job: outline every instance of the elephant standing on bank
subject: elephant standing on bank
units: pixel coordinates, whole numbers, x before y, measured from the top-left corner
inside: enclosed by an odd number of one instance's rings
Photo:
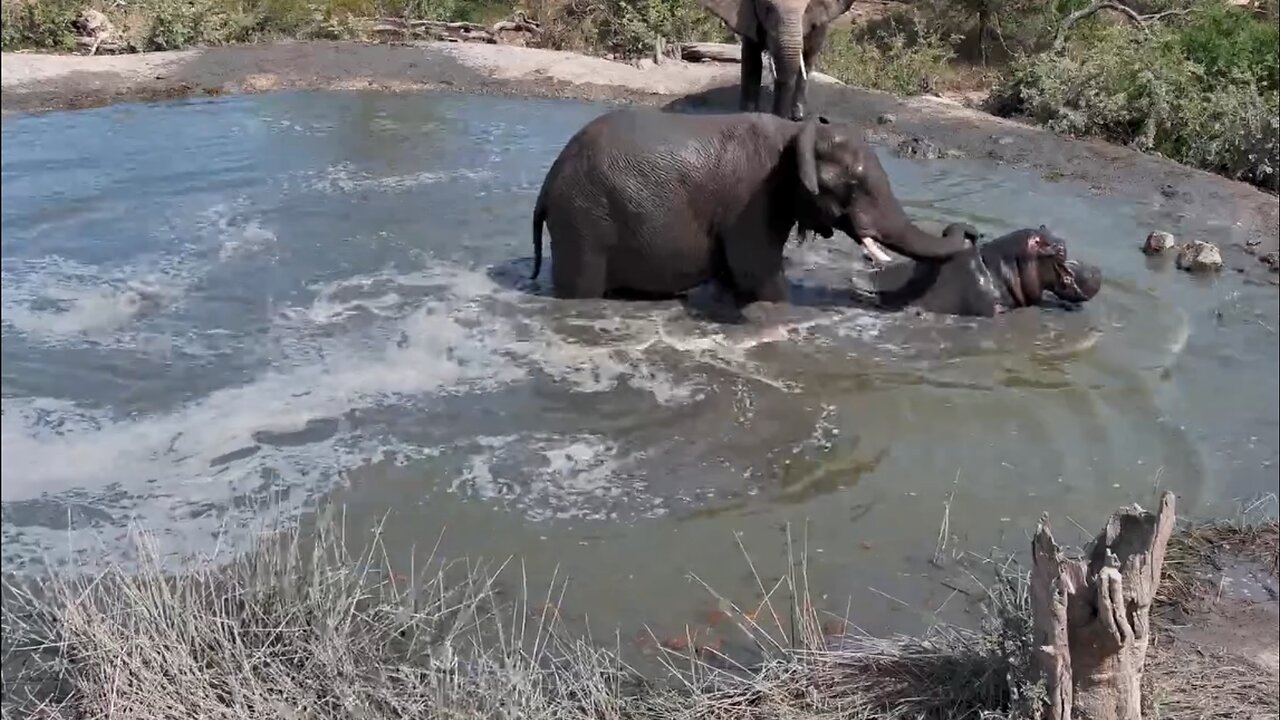
[[[815,71],[817,58],[824,46],[830,23],[850,9],[854,0],[698,0],[703,7],[727,23],[742,40],[741,75],[741,111],[758,111],[763,67],[762,52],[768,51],[773,60],[775,75],[772,114],[796,120],[804,119],[808,75]]]
[[[869,238],[913,259],[944,259],[970,246],[963,237],[942,237],[922,231],[907,218],[874,151],[861,140],[861,130],[849,124],[833,124],[818,115],[800,123],[764,113],[688,115],[645,109],[613,110],[587,124],[570,139],[548,171],[533,211],[534,279],[541,269],[543,224],[551,233],[553,293],[560,298],[602,297],[608,294],[676,295],[714,279],[742,305],[756,300],[783,301],[788,290],[782,267],[784,246],[793,228],[830,237],[836,229],[856,239]]]

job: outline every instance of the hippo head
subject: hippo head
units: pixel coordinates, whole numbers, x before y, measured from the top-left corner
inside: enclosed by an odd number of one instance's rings
[[[1048,291],[1062,300],[1073,303],[1083,303],[1093,298],[1101,289],[1102,275],[1099,267],[1068,258],[1065,240],[1055,236],[1043,225],[1036,229],[1026,229],[1013,232],[992,241],[982,247],[983,260],[996,282],[1003,285],[1003,289],[1013,308],[1040,304],[1043,292]]]

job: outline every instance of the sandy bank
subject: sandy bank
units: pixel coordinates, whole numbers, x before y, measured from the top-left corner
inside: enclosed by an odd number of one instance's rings
[[[495,45],[436,43],[394,45],[347,42],[296,42],[103,57],[4,53],[2,67],[4,113],[90,107],[121,101],[307,88],[407,91],[434,89],[665,105],[682,109],[733,109],[736,104],[736,65],[670,62],[645,67],[564,52]],[[1166,229],[1181,239],[1211,239],[1223,248],[1228,268],[1253,282],[1276,283],[1276,277],[1256,256],[1276,249],[1280,216],[1277,198],[1249,186],[1103,142],[1071,140],[932,97],[899,98],[822,82],[811,87],[811,107],[825,114],[862,123],[871,139],[892,142],[909,137],[922,137],[953,155],[981,158],[1037,171],[1047,179],[1078,184],[1090,192],[1134,201],[1138,215],[1153,229]],[[894,116],[893,124],[878,125],[876,119],[887,113]],[[1114,241],[1137,245],[1143,238],[1116,237]]]

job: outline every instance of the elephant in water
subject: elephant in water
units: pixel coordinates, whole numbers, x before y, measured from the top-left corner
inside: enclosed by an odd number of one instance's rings
[[[795,120],[804,119],[808,75],[815,71],[817,58],[825,44],[829,25],[852,6],[853,0],[698,0],[703,7],[724,21],[742,39],[741,76],[741,111],[758,111],[763,67],[762,52],[767,51],[772,58],[775,72],[773,104],[773,114]]]
[[[815,117],[801,123],[762,113],[683,115],[648,109],[622,109],[598,117],[573,135],[549,169],[535,204],[532,221],[535,258],[532,278],[541,272],[543,223],[551,233],[553,293],[560,298],[601,297],[608,293],[671,297],[714,279],[741,305],[757,300],[783,301],[787,296],[782,251],[793,228],[830,238],[837,229],[854,238],[876,240],[912,259],[943,259],[969,246],[963,238],[943,237],[921,230],[907,218],[874,151],[862,141],[859,128]]]
[[[1020,229],[979,245],[977,232],[969,225],[957,223],[948,226],[942,236],[953,239],[964,238],[971,246],[942,263],[916,264],[904,284],[892,290],[855,290],[860,300],[883,309],[898,310],[911,306],[941,314],[990,317],[1010,309],[1040,305],[1045,290],[1069,303],[1083,303],[1093,298],[1102,286],[1101,268],[1067,258],[1066,243],[1042,225],[1037,229]],[[877,286],[882,286],[891,268],[877,272]]]

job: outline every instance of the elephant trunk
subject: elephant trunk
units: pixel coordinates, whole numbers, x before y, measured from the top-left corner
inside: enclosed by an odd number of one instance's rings
[[[969,247],[971,242],[962,234],[950,235],[935,235],[921,229],[903,215],[882,226],[877,234],[880,242],[899,253],[914,260],[935,260],[947,258]]]
[[[798,120],[797,94],[802,75],[807,74],[803,59],[803,17],[804,5],[797,9],[785,11],[782,16],[774,53],[775,76],[774,115]]]

